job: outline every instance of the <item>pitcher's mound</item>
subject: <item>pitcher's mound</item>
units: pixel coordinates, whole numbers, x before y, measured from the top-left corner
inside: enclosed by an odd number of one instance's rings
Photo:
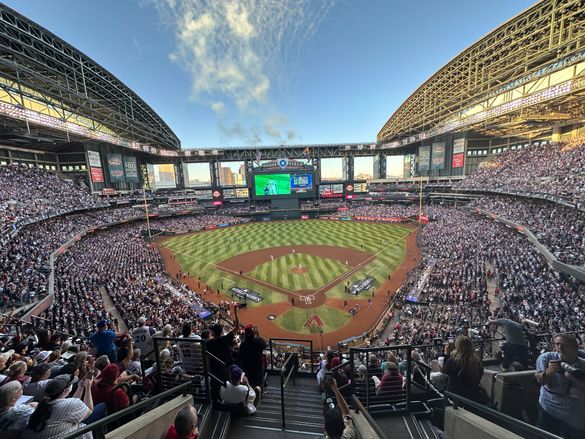
[[[297,274],[303,274],[307,272],[307,268],[305,267],[293,267],[291,270],[292,273]]]

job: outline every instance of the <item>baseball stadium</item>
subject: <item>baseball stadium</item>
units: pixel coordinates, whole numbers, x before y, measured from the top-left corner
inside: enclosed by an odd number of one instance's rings
[[[303,143],[293,133],[272,145],[257,139],[241,146],[186,147],[173,128],[177,118],[150,101],[165,93],[163,108],[197,106],[197,96],[179,104],[170,97],[173,80],[167,70],[155,93],[133,91],[126,83],[138,84],[95,46],[84,45],[86,54],[58,35],[72,35],[39,12],[23,2],[0,6],[0,438],[215,438],[502,438],[585,439],[585,19],[583,0],[540,0],[507,19],[478,40],[463,40],[456,55],[422,82],[395,108],[389,105],[368,142]],[[228,55],[261,65],[258,55],[285,37],[300,42],[301,17],[313,17],[306,35],[328,24],[327,16],[345,5],[233,0],[225,4],[180,0],[140,5],[128,24],[158,35],[147,11],[184,24],[173,38],[195,38],[193,46],[180,46],[164,61],[186,64],[189,56],[205,57],[208,43],[220,52],[223,69],[210,75],[211,63],[181,65],[197,77],[190,92],[210,93],[203,83],[223,84],[222,94],[237,89],[236,105],[243,116],[256,117],[243,96],[261,96],[270,81],[252,68],[260,84],[235,85],[243,73],[228,65]],[[222,126],[227,111],[222,100],[211,103],[219,131],[233,133],[242,128]],[[262,26],[273,32],[256,54],[249,51],[259,43]],[[134,39],[136,54],[154,56],[153,50]],[[204,118],[187,122],[192,132],[211,124]],[[364,69],[355,87],[377,74]],[[222,34],[227,28],[240,43],[235,44]],[[140,62],[125,53],[123,65]],[[310,51],[304,39],[294,51]],[[298,27],[290,27],[282,16],[292,17]],[[144,78],[161,73],[154,70],[140,73]],[[433,53],[417,48],[430,62]],[[283,64],[293,72],[293,59]]]

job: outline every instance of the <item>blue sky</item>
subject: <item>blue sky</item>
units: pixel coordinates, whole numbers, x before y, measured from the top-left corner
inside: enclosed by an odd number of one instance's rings
[[[469,45],[535,2],[524,0],[492,0],[488,2],[472,0],[424,0],[409,2],[394,0],[200,0],[3,0],[7,5],[40,24],[82,51],[115,75],[138,94],[162,117],[181,140],[183,148],[222,146],[335,143],[372,141],[389,116],[422,82]]]

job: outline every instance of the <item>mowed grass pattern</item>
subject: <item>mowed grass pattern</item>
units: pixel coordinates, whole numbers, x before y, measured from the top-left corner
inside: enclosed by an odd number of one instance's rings
[[[405,256],[405,239],[412,229],[398,224],[367,223],[348,221],[305,220],[307,221],[283,221],[264,223],[254,223],[177,236],[166,240],[163,245],[171,250],[184,271],[200,278],[214,289],[218,289],[226,293],[231,286],[247,287],[261,294],[265,299],[259,303],[249,302],[249,306],[261,306],[272,303],[287,301],[287,296],[218,269],[213,265],[233,256],[246,253],[252,250],[281,246],[322,245],[345,247],[364,251],[376,255],[374,259],[345,281],[335,286],[326,293],[328,297],[336,297],[356,301],[366,301],[369,295],[352,296],[344,291],[344,284],[348,281],[353,283],[368,276],[375,278],[375,285],[379,286],[393,270],[402,264]],[[346,313],[340,311],[331,315],[342,316],[332,320],[325,331],[337,329],[347,323]],[[289,331],[305,332],[303,328],[292,329],[288,326],[298,324],[297,318],[285,317],[297,310],[293,309],[278,318],[275,322],[282,326],[285,319],[292,319],[286,325]],[[320,266],[324,261],[323,257],[316,261]],[[326,271],[326,269],[317,267],[317,271]],[[311,281],[316,286],[316,278]]]
[[[322,329],[325,333],[339,328],[346,324],[352,318],[348,313],[336,308],[330,308],[323,305],[313,309],[308,309],[294,308],[281,316],[276,321],[278,325],[287,330],[303,334],[318,333]],[[323,327],[311,326],[305,327],[304,325],[308,318],[313,314],[318,315],[324,325]]]
[[[257,266],[254,270],[248,273],[248,275],[255,278],[286,289],[290,291],[306,290],[309,289],[316,290],[325,285],[342,274],[348,269],[344,264],[339,261],[327,258],[300,253],[296,253],[283,256],[276,259]],[[292,268],[300,266],[306,268],[308,272],[300,274],[292,272]]]

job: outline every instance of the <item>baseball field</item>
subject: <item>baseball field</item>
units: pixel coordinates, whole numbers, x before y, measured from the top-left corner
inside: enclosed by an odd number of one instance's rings
[[[260,327],[265,336],[292,336],[329,334],[329,339],[342,340],[344,334],[355,335],[362,329],[368,330],[384,310],[391,296],[410,268],[419,260],[415,242],[416,227],[410,225],[320,220],[253,223],[158,239],[158,244],[169,272],[197,291],[205,291],[205,299],[216,302],[227,299],[247,303],[247,308],[239,310],[240,322],[253,323]],[[360,290],[357,294],[350,294],[351,289]]]

